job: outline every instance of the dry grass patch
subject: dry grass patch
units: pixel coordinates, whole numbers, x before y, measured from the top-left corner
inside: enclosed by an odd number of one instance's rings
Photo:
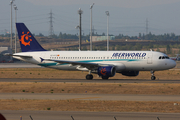
[[[164,84],[160,83],[154,84],[155,83],[150,84],[148,83],[123,83],[55,83],[27,82],[19,82],[15,83],[11,82],[1,82],[0,85],[0,93],[24,93],[22,92],[29,93],[83,93],[102,94],[140,94],[159,95],[180,95],[180,84]]]
[[[146,102],[126,101],[98,101],[78,100],[17,100],[13,99],[15,100],[0,100],[0,110],[43,110],[62,111],[101,111],[124,112],[156,112],[175,113],[179,113],[180,111],[180,106],[178,105],[174,106],[174,102]]]
[[[88,73],[89,72],[73,71],[65,71],[52,69],[46,68],[1,68],[0,71],[0,78],[41,78],[58,79],[85,79],[85,77]],[[180,70],[167,70],[165,71],[157,71],[156,70],[155,75],[158,81],[163,79],[168,80],[180,80],[179,76],[180,74]],[[149,71],[141,71],[137,77],[130,77],[124,76],[118,73],[113,77],[109,78],[112,79],[148,79],[148,81],[151,77],[151,75]],[[102,79],[96,74],[94,74],[94,79]]]

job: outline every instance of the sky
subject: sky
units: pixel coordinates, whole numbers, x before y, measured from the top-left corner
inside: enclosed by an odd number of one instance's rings
[[[166,0],[110,0],[112,1],[107,0],[103,0],[103,3],[102,0],[93,0],[95,1],[89,0],[65,0],[67,1],[61,0],[51,0],[51,2],[48,1],[50,0],[25,0],[28,1],[34,4],[35,5],[43,5],[50,6],[48,5],[56,6],[73,5],[83,4],[92,5],[90,4],[94,3],[99,6],[105,6],[120,7],[131,8],[135,8],[149,6],[164,4],[175,3],[179,1],[180,0],[170,0],[172,1]]]
[[[54,33],[58,35],[60,32],[65,33],[74,34],[78,34],[79,30],[74,27],[79,26],[79,16],[77,12],[80,7],[83,11],[82,18],[82,33],[85,35],[89,34],[90,30],[90,5],[94,4],[92,11],[92,15],[94,32],[100,34],[107,33],[107,17],[104,11],[109,11],[110,14],[109,19],[109,34],[117,35],[121,34],[133,36],[137,35],[136,36],[140,33],[146,33],[146,24],[148,23],[148,32],[154,34],[175,33],[176,35],[180,35],[180,17],[179,13],[180,9],[180,0],[102,0],[66,0],[15,0],[14,3],[18,7],[17,16],[17,22],[24,22],[32,33],[38,34],[41,33],[45,35],[49,34],[50,25],[49,20],[50,22],[50,12],[52,9],[53,15],[53,27]],[[10,2],[7,0],[0,0],[0,34],[2,34],[6,31],[10,31]],[[15,12],[13,8],[13,23],[15,22],[14,17]],[[13,27],[13,31],[16,29]],[[148,19],[148,22],[145,21]]]

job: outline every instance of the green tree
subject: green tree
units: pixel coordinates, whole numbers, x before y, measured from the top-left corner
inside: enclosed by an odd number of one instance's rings
[[[167,54],[171,54],[171,48],[169,44],[168,46],[167,44],[166,49]]]

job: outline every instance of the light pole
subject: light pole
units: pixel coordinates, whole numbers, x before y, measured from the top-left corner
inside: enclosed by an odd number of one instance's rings
[[[108,37],[109,32],[108,34],[109,30],[108,32],[109,26],[109,11],[104,12],[106,13],[107,17],[107,51],[109,51],[109,37],[108,39],[109,35]]]
[[[91,15],[90,19],[91,17],[90,24],[90,51],[92,51],[92,11],[93,5],[96,3],[94,3],[90,6],[91,11]]]
[[[81,51],[81,14],[83,14],[83,10],[82,12],[81,8],[79,8],[78,13],[80,17],[79,26],[79,51]]]
[[[10,24],[10,28],[11,26],[10,30],[11,28],[11,34],[10,43],[10,47],[12,51],[12,7],[13,1],[14,1],[16,0],[12,0],[11,2],[10,0],[11,10],[11,15],[10,19],[11,17]]]
[[[17,17],[17,10],[18,10],[16,5],[14,5],[15,13],[15,54],[17,51],[16,43],[17,39],[17,31],[16,27]]]

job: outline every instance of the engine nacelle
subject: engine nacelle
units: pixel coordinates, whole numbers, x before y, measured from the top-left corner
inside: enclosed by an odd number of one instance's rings
[[[98,68],[98,75],[100,76],[113,77],[115,75],[116,71],[115,67],[113,66],[105,66],[103,67],[104,66]]]
[[[127,76],[138,76],[139,75],[139,71],[122,71],[121,74]]]

